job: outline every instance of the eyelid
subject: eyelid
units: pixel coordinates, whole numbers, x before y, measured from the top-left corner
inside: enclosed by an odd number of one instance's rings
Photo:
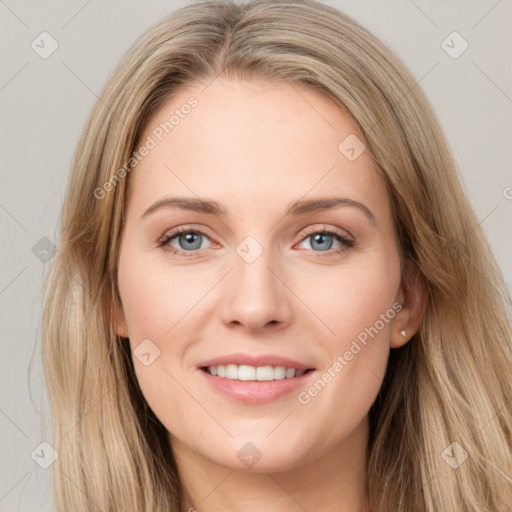
[[[294,246],[305,241],[310,235],[318,233],[324,233],[332,236],[342,238],[339,241],[344,247],[338,249],[323,251],[314,251],[311,249],[305,249],[313,252],[317,256],[324,257],[323,252],[325,252],[325,256],[334,255],[352,247],[355,243],[354,238],[349,232],[344,230],[344,233],[337,227],[316,224],[309,226],[303,231],[299,240]],[[159,247],[172,254],[184,255],[186,257],[191,257],[196,256],[206,249],[198,249],[190,251],[175,248],[168,245],[170,241],[180,234],[192,232],[197,233],[209,239],[213,245],[218,245],[208,234],[204,232],[204,227],[196,228],[192,225],[182,225],[166,231],[163,236],[158,239],[157,243]]]
[[[212,245],[218,245],[212,238],[212,237],[205,232],[205,228],[203,225],[199,228],[194,227],[194,225],[182,225],[166,230],[165,232],[157,241],[157,246],[172,253],[184,253],[192,255],[197,254],[200,250],[189,251],[185,251],[181,249],[177,249],[167,245],[171,240],[182,233],[187,233],[192,232],[197,233],[209,239],[212,243]]]
[[[306,240],[312,235],[317,233],[329,235],[338,241],[341,246],[336,249],[330,249],[323,251],[316,251],[312,249],[304,249],[317,258],[327,258],[341,255],[356,245],[354,237],[346,231],[343,233],[339,228],[330,226],[328,227],[324,226],[320,227],[317,225],[311,225],[303,232],[299,241],[294,246],[304,242]]]
[[[313,224],[315,225],[308,226],[302,234],[301,242],[304,238],[314,233],[325,231],[334,233],[347,239],[354,240],[354,237],[346,230],[342,230],[339,228],[332,226],[328,226],[320,224]]]

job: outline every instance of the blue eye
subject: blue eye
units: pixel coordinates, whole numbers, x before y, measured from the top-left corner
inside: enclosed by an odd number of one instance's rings
[[[303,238],[302,242],[311,238],[311,242],[310,244],[314,252],[328,252],[327,255],[334,254],[339,254],[354,246],[354,241],[335,231],[324,229],[319,230],[317,229],[312,231]],[[330,251],[333,245],[333,240],[335,240],[342,245],[338,248]]]
[[[200,250],[204,238],[209,239],[209,237],[200,231],[192,229],[182,226],[167,234],[159,244],[164,250],[172,254],[186,257],[195,256]],[[311,250],[319,256],[329,256],[342,253],[355,245],[354,241],[335,231],[315,228],[317,229],[312,229],[302,238],[301,243],[311,238]],[[180,246],[176,247],[170,244],[175,238]],[[334,240],[340,244],[340,247],[332,249]],[[326,253],[325,255],[320,253]]]
[[[191,255],[200,248],[204,237],[208,238],[204,233],[184,227],[176,229],[162,240],[161,245],[163,247],[171,253],[193,253]],[[173,239],[177,239],[179,245],[179,249],[169,244]],[[189,256],[189,254],[184,254],[185,256]]]

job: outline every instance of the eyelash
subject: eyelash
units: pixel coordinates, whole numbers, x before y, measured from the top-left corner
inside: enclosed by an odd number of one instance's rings
[[[191,251],[184,251],[167,245],[170,241],[178,235],[184,233],[195,233],[209,238],[206,234],[199,230],[190,228],[186,226],[180,226],[165,235],[158,243],[158,247],[162,248],[165,251],[174,255],[186,257],[193,257],[198,255],[199,249]],[[326,257],[321,254],[325,252],[329,256],[341,254],[355,245],[355,242],[336,231],[327,229],[310,228],[306,232],[300,242],[303,241],[313,234],[324,234],[332,236],[343,245],[339,249],[323,251],[315,251],[311,249],[317,257]]]

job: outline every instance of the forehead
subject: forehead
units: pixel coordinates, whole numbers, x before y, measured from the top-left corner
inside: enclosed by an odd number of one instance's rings
[[[130,176],[130,202],[138,203],[138,209],[167,194],[212,197],[234,208],[246,208],[252,204],[260,209],[289,203],[303,196],[313,197],[338,194],[360,200],[366,198],[385,209],[387,199],[384,186],[366,150],[353,160],[352,146],[358,153],[363,147],[362,137],[356,126],[337,104],[325,96],[305,86],[280,82],[240,81],[218,78],[208,84],[194,83],[177,90],[147,122],[139,144],[153,147],[140,161]]]

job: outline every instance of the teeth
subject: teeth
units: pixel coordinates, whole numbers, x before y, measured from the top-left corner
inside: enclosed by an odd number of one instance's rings
[[[243,365],[230,364],[226,365],[210,366],[205,370],[212,375],[233,380],[250,381],[260,381],[283,380],[286,378],[300,377],[304,374],[306,370],[297,370],[294,368],[288,368],[284,366],[264,366],[256,367],[248,365]]]
[[[247,381],[256,380],[256,368],[252,366],[246,365],[240,365],[238,368],[238,375],[234,378],[238,378],[238,380]]]
[[[285,379],[286,375],[286,368],[283,366],[277,366],[273,368],[272,375],[273,380],[280,380]]]
[[[238,379],[238,366],[233,364],[230,364],[226,366],[225,377],[228,379]]]

